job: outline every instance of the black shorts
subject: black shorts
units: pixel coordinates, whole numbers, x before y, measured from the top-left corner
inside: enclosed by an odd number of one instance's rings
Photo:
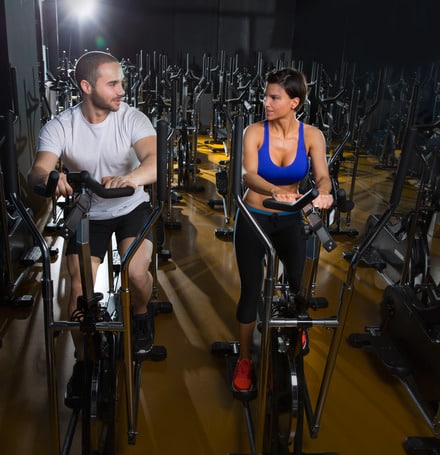
[[[117,242],[129,237],[136,237],[144,226],[148,218],[152,211],[149,203],[143,202],[131,212],[122,216],[106,220],[89,220],[89,240],[91,256],[99,257],[102,262],[108,249],[112,235],[115,233]],[[79,254],[80,250],[80,246],[76,240],[75,234],[69,240],[65,254]],[[151,240],[152,234],[151,231],[148,236]]]

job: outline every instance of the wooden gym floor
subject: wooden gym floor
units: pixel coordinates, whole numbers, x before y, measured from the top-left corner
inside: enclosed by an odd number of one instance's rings
[[[235,308],[240,289],[232,243],[215,237],[215,228],[225,226],[222,206],[210,207],[206,201],[219,198],[214,186],[218,160],[226,158],[223,152],[212,152],[200,138],[198,150],[201,161],[196,183],[205,191],[179,191],[183,199],[174,205],[168,220],[175,228],[166,230],[165,246],[171,253],[171,259],[160,263],[158,269],[158,299],[171,301],[174,313],[159,315],[156,320],[156,342],[167,346],[169,356],[165,362],[144,362],[140,400],[137,445],[127,447],[124,415],[120,422],[120,455],[150,454],[155,455],[225,455],[229,453],[250,453],[242,405],[232,397],[224,360],[211,355],[212,342],[236,340]],[[305,452],[335,451],[341,455],[404,455],[402,444],[407,436],[432,436],[430,430],[401,384],[383,370],[369,353],[349,346],[345,339],[352,332],[364,332],[364,327],[379,323],[379,302],[386,283],[374,270],[360,267],[356,273],[354,294],[341,348],[317,439],[311,439],[306,431]],[[25,310],[0,308],[0,429],[1,453],[7,455],[48,454],[51,438],[47,392],[42,301],[39,294],[40,269],[38,264],[30,269],[25,281],[26,289],[36,296],[34,306]],[[376,159],[363,155],[360,159],[350,229],[358,229],[359,236],[335,236],[338,246],[334,252],[321,254],[316,295],[328,297],[330,307],[321,314],[330,314],[337,305],[348,264],[342,257],[342,252],[352,250],[364,231],[366,217],[372,213],[382,213],[386,206],[392,181],[392,170],[375,170]],[[306,357],[307,375],[312,398],[316,395],[330,334],[321,328],[310,331],[311,353]],[[70,337],[64,334],[57,341],[58,396],[62,396],[73,365],[73,352]],[[55,318],[63,317],[69,280],[60,254],[52,267],[55,290]],[[348,159],[341,168],[341,186],[348,191],[351,178],[351,165]],[[412,207],[415,186],[408,184],[405,189],[401,207]],[[60,403],[61,427],[65,429],[71,412]],[[96,290],[106,291],[105,267],[101,267]],[[49,244],[63,249],[61,238],[48,237]],[[70,453],[80,454],[78,437]],[[438,238],[434,238],[435,252],[439,251]],[[432,256],[433,265],[438,265],[437,255]]]

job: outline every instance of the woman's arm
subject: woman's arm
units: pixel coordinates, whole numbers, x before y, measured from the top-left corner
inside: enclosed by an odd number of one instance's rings
[[[333,203],[333,196],[331,195],[332,187],[327,161],[326,152],[326,145],[323,133],[316,127],[309,125],[305,125],[306,129],[306,142],[311,160],[312,170],[315,182],[315,186],[318,190],[320,194],[313,202],[314,205],[322,209],[327,209],[331,207]]]

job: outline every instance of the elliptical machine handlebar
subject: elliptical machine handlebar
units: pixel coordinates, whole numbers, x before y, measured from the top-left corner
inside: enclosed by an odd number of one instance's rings
[[[312,202],[315,198],[319,196],[319,192],[316,188],[312,188],[294,202],[280,201],[273,198],[264,199],[263,203],[264,207],[278,210],[290,212],[294,212],[302,209]]]
[[[88,171],[83,171],[79,172],[67,172],[67,179],[70,185],[72,185],[75,191],[79,190],[79,191],[83,188],[90,189],[93,193],[102,198],[107,198],[105,199],[131,196],[135,192],[134,188],[130,187],[114,188],[106,188],[97,181],[92,177],[90,175]]]
[[[56,169],[50,172],[50,173],[46,184],[39,184],[34,187],[34,192],[39,195],[45,197],[51,197],[55,195],[55,192],[57,185],[59,177],[59,173]]]
[[[93,193],[102,198],[114,198],[131,196],[134,192],[133,187],[113,188],[106,188],[91,176],[88,171],[83,171],[77,172],[69,172],[66,174],[68,183],[72,186],[74,192],[81,192],[82,189],[90,189]],[[34,189],[35,193],[44,197],[52,197],[55,193],[56,188],[59,178],[59,173],[56,169],[50,172],[50,173],[46,184],[40,184],[35,186]]]
[[[79,195],[75,200],[73,206],[69,209],[68,214],[61,225],[57,226],[57,229],[64,238],[69,238],[73,236],[76,231],[81,219],[90,208],[91,197],[91,192],[102,198],[114,198],[131,196],[134,192],[133,187],[111,188],[106,188],[91,176],[88,171],[82,171],[78,172],[67,172],[67,181],[72,187],[75,193],[79,193]],[[46,185],[42,184],[36,186],[34,191],[38,194],[47,197],[53,197],[56,189],[59,178],[59,171],[53,170],[49,175]]]
[[[319,191],[315,188],[312,188],[294,202],[290,202],[278,201],[273,198],[264,199],[263,204],[265,207],[288,212],[294,212],[300,210],[302,210],[307,219],[311,231],[317,234],[324,248],[328,252],[334,250],[337,246],[324,224],[320,216],[315,210],[311,203],[319,195]]]

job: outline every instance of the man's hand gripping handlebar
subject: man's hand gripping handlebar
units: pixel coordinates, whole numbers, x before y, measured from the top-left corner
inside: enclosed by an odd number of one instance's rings
[[[113,188],[106,188],[93,178],[90,175],[87,171],[82,171],[78,172],[67,172],[67,181],[78,195],[75,200],[73,207],[69,209],[69,215],[65,218],[64,223],[58,226],[59,231],[64,238],[69,238],[74,234],[81,218],[90,208],[91,197],[93,193],[102,198],[114,198],[131,196],[134,192],[133,187]],[[34,189],[37,194],[46,197],[53,197],[56,190],[59,177],[59,172],[53,169],[48,177],[47,183],[38,185]]]

